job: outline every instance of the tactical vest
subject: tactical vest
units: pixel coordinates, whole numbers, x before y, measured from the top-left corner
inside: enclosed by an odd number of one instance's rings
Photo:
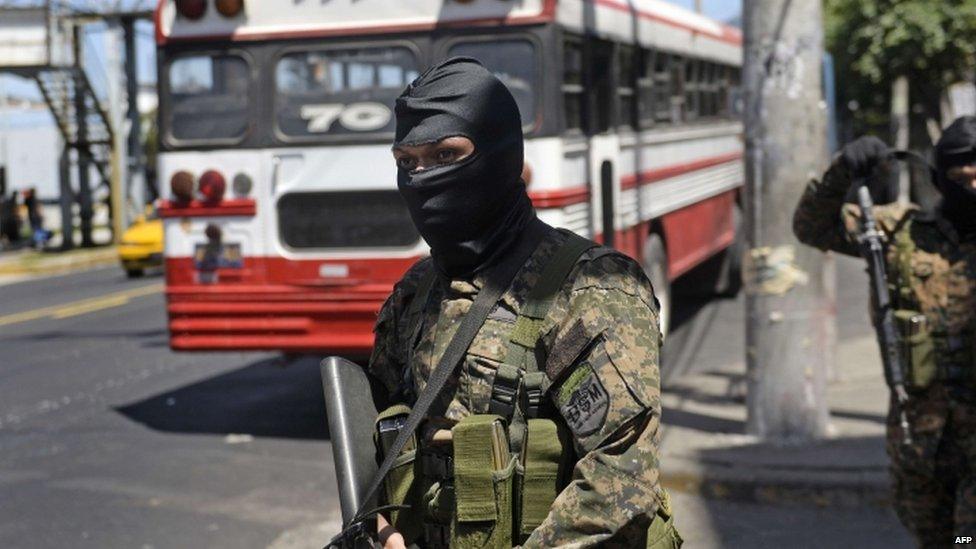
[[[907,377],[908,387],[913,390],[925,390],[935,381],[976,388],[976,343],[972,322],[962,333],[951,335],[924,314],[915,294],[915,288],[921,284],[920,277],[928,275],[918,271],[912,260],[918,250],[911,234],[914,221],[910,216],[894,234],[894,258],[895,276],[889,280],[889,288],[895,307],[894,316],[899,332],[902,357],[907,367]]]
[[[453,426],[449,448],[426,445],[417,435],[402,451],[384,484],[385,504],[403,507],[391,512],[391,522],[408,542],[429,548],[508,548],[521,543],[544,521],[556,497],[569,482],[576,459],[571,435],[563,423],[555,420],[556,412],[546,404],[543,386],[545,373],[540,369],[535,353],[544,320],[567,276],[582,254],[597,245],[566,230],[567,240],[555,251],[519,312],[508,338],[506,359],[498,369],[493,382],[488,414],[472,414]],[[662,489],[657,513],[648,528],[647,547],[657,549],[679,548],[682,541],[674,526],[668,493]],[[399,404],[380,413],[377,420],[377,444],[381,454],[395,436],[395,430],[411,409]],[[433,271],[420,284],[407,311],[407,327],[415,329],[435,280]],[[594,251],[596,258],[615,251],[607,247]]]

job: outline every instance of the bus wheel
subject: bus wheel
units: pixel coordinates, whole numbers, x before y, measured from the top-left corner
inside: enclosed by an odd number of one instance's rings
[[[743,256],[747,248],[743,226],[743,217],[741,208],[737,203],[733,209],[733,225],[735,232],[734,240],[727,249],[722,252],[721,263],[715,286],[715,293],[722,297],[735,297],[742,288],[742,282],[741,271]]]
[[[671,289],[667,274],[667,255],[661,238],[655,234],[650,234],[645,242],[643,252],[643,268],[651,283],[660,307],[659,312],[661,336],[667,336],[671,314]]]

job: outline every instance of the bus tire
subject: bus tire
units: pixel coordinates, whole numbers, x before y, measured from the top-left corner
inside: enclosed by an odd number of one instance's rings
[[[715,295],[722,297],[735,297],[742,288],[742,261],[747,247],[743,225],[743,217],[741,208],[737,203],[733,209],[733,225],[735,233],[734,239],[727,249],[722,252],[721,262],[715,284]]]
[[[660,329],[663,337],[667,335],[672,311],[671,290],[667,274],[667,254],[660,236],[656,234],[650,234],[644,244],[642,258],[642,266],[644,271],[651,283],[659,305],[659,313]]]

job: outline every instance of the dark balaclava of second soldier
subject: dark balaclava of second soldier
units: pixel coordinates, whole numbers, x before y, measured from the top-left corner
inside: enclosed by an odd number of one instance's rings
[[[516,102],[506,86],[473,58],[455,57],[434,66],[415,79],[396,100],[396,132],[394,145],[422,145],[455,136],[468,137],[474,144],[474,153],[460,161],[419,171],[398,170],[398,188],[407,205],[415,226],[430,247],[435,267],[448,278],[467,278],[494,264],[510,247],[533,221],[536,215],[520,176],[523,168],[523,140],[521,120]]]
[[[947,177],[947,171],[953,167],[976,164],[976,117],[966,116],[957,119],[945,130],[936,145],[936,183],[943,197],[941,208],[942,214],[956,229],[963,236],[976,236],[976,189],[973,189],[968,180],[964,183],[951,180]]]

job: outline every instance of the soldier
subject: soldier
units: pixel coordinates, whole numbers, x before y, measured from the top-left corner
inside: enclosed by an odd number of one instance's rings
[[[421,547],[604,546],[679,547],[667,494],[659,484],[658,452],[660,416],[659,331],[656,301],[649,281],[635,260],[538,221],[520,176],[523,168],[522,124],[513,96],[499,80],[472,58],[454,58],[434,66],[409,85],[396,102],[397,127],[393,151],[398,169],[398,186],[418,230],[431,248],[431,257],[418,261],[395,286],[375,324],[375,347],[367,369],[398,405],[380,414],[380,440],[386,420],[409,410],[424,390],[434,368],[495,267],[517,257],[517,275],[496,303],[431,408],[415,439],[387,479],[382,502],[412,506],[378,518],[380,539],[389,548],[417,542]]]
[[[936,146],[936,184],[942,196],[941,204],[929,212],[912,205],[888,204],[874,207],[875,216],[887,239],[886,259],[889,284],[901,339],[902,362],[906,365],[909,397],[905,410],[910,432],[908,445],[899,421],[902,410],[896,398],[892,397],[887,425],[887,450],[890,457],[896,511],[921,548],[952,546],[956,536],[971,536],[976,530],[976,344],[973,331],[976,326],[976,117],[962,117],[947,128]],[[799,240],[820,249],[858,256],[858,206],[844,202],[854,186],[870,177],[891,156],[888,147],[876,137],[863,137],[846,146],[822,178],[809,184],[795,212],[794,230]]]

